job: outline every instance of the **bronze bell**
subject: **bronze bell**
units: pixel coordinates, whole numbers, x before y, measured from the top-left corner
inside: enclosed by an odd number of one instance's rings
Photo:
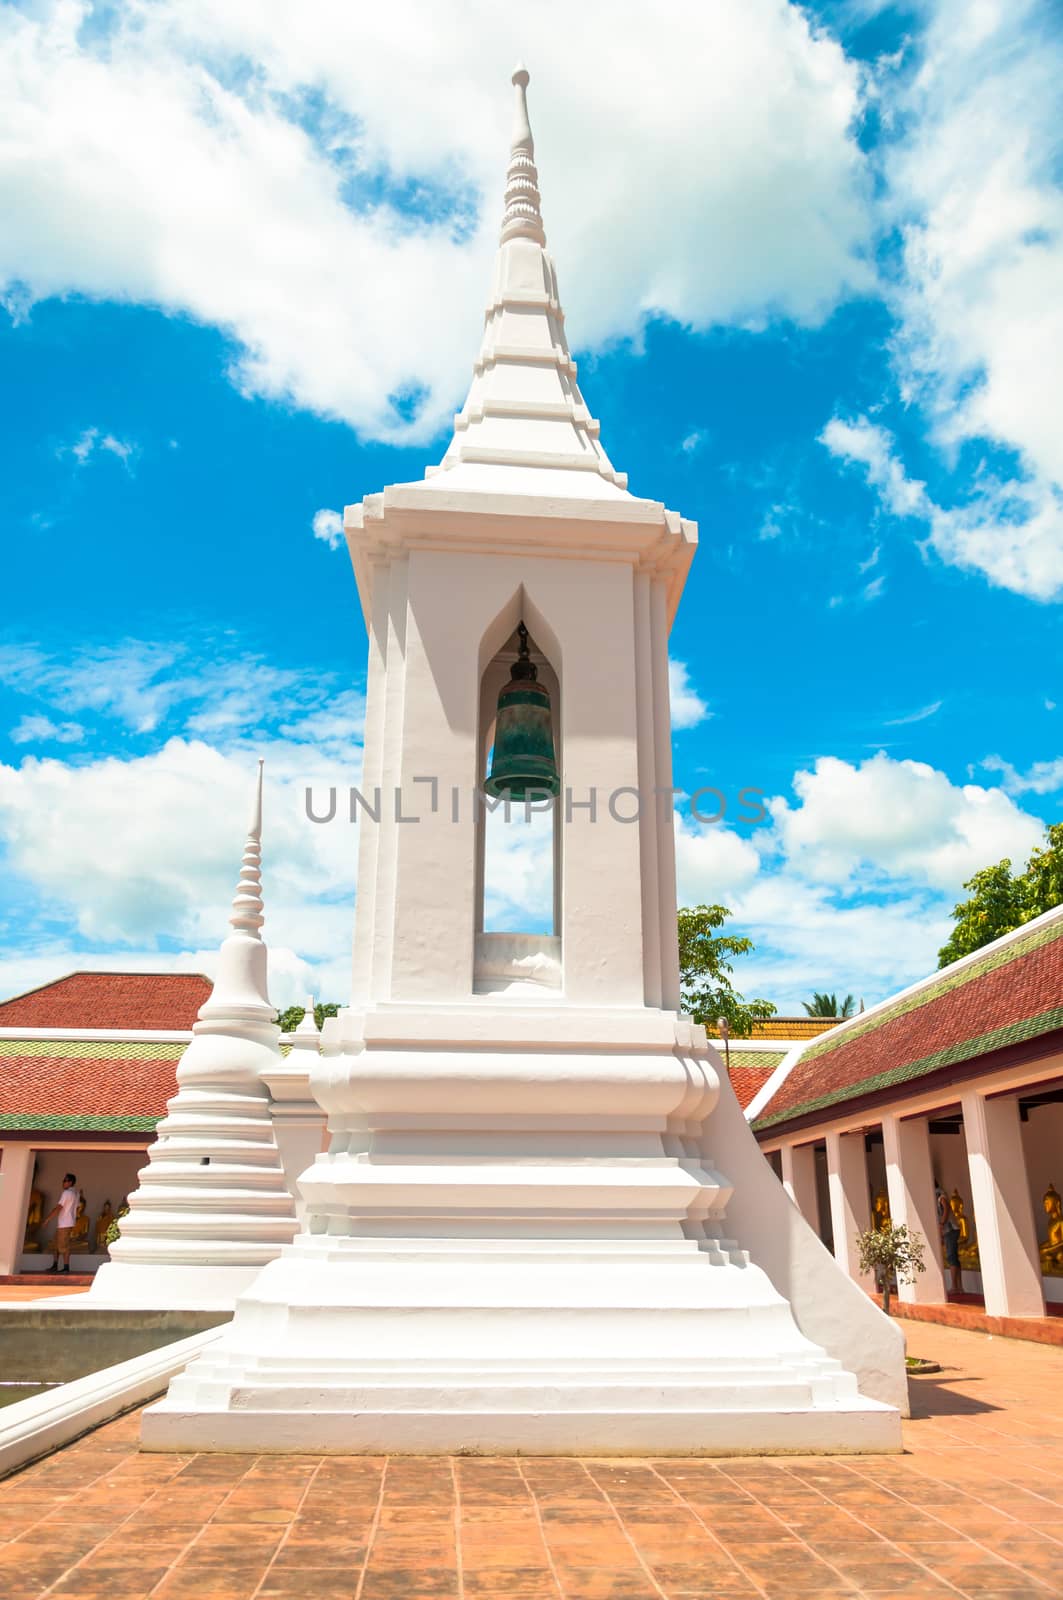
[[[499,692],[491,773],[484,785],[486,794],[521,802],[559,794],[560,782],[555,759],[549,690],[537,681],[537,668],[530,658],[527,630],[522,620],[518,629],[520,643],[518,659],[511,669],[510,681]]]

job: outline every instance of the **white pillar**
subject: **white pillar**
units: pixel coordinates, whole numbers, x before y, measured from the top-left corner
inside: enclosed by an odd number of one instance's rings
[[[25,1231],[26,1217],[31,1190],[35,1152],[28,1144],[11,1143],[3,1146],[0,1155],[0,1274],[9,1274],[18,1272]]]
[[[974,1089],[961,1097],[976,1231],[986,1312],[993,1316],[1044,1317],[1045,1311],[1037,1237],[1029,1189],[1017,1096],[988,1099]]]
[[[816,1182],[814,1148],[813,1144],[795,1145],[782,1146],[783,1187],[806,1221],[816,1234],[820,1233],[818,1200]]]
[[[945,1303],[946,1296],[930,1149],[928,1120],[924,1117],[901,1119],[891,1114],[883,1114],[882,1125],[891,1220],[895,1226],[906,1225],[910,1232],[920,1234],[925,1242],[924,1258],[927,1269],[912,1281],[898,1284],[898,1299],[913,1303]]]
[[[840,1266],[857,1282],[868,1282],[869,1275],[860,1271],[856,1236],[870,1228],[870,1201],[864,1133],[846,1134],[828,1132],[826,1136],[826,1160],[835,1256]]]

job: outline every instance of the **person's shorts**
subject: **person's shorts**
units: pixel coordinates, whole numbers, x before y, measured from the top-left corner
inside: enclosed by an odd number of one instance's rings
[[[58,1251],[65,1251],[69,1249],[73,1231],[73,1227],[58,1228],[56,1234],[56,1243]]]
[[[945,1232],[943,1241],[944,1247],[945,1264],[952,1268],[958,1268],[960,1264],[958,1255],[959,1237],[959,1232],[950,1230]]]

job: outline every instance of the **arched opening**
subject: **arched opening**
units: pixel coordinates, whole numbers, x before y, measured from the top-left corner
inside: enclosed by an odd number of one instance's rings
[[[561,867],[562,833],[557,804],[540,795],[526,800],[486,794],[483,786],[492,769],[500,691],[508,685],[524,644],[538,683],[549,693],[554,762],[559,774],[563,771],[560,730],[560,681],[554,635],[520,590],[486,632],[480,652],[477,836],[477,923],[474,991],[485,994],[512,994],[523,999],[548,998],[562,987],[561,910]]]

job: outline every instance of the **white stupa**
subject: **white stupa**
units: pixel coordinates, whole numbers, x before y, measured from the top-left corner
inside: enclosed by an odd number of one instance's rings
[[[260,761],[251,819],[230,921],[233,930],[220,947],[217,977],[177,1069],[178,1093],[169,1103],[121,1226],[109,1260],[96,1274],[87,1304],[155,1308],[226,1308],[296,1233],[295,1205],[285,1181],[270,1114],[270,1099],[262,1074],[283,1066],[274,1011],[267,993],[267,950],[260,932],[264,920],[261,881],[262,765]]]
[[[902,1338],[809,1231],[758,1151],[704,1031],[680,1013],[666,642],[696,543],[696,527],[657,502],[633,497],[607,457],[578,387],[543,226],[522,69],[516,72],[516,124],[493,290],[472,388],[440,468],[348,509],[344,520],[370,639],[363,793],[380,790],[379,823],[362,822],[352,1006],[324,1025],[321,1057],[308,1056],[312,1091],[328,1115],[331,1145],[302,1176],[305,1229],[240,1297],[232,1325],[144,1415],[142,1442],[152,1449],[599,1452],[896,1450],[904,1385]],[[484,810],[471,801],[504,718],[497,697],[508,680],[544,729],[541,688],[550,690],[553,750],[563,789],[555,820],[553,929],[510,934],[485,931]],[[524,625],[530,642],[514,677]]]

